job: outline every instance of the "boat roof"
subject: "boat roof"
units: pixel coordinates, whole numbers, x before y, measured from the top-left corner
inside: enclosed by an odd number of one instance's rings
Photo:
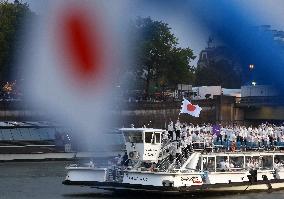
[[[121,128],[118,130],[122,131],[135,132],[139,131],[144,132],[162,132],[166,130],[161,129],[147,128]]]
[[[20,121],[22,122],[14,121],[0,121],[0,129],[4,129],[9,128],[9,129],[18,128],[35,128],[52,127],[60,127],[60,125],[54,122],[42,121]]]

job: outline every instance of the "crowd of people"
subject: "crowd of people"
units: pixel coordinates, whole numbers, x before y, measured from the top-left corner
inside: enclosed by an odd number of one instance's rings
[[[167,130],[162,134],[163,148],[164,151],[169,157],[170,162],[182,163],[190,154],[194,150],[206,150],[210,151],[217,150],[231,151],[232,152],[244,150],[250,150],[254,149],[259,150],[261,149],[266,150],[273,150],[276,148],[284,148],[284,122],[280,125],[276,125],[268,123],[263,123],[255,127],[235,124],[229,125],[222,125],[218,123],[212,124],[206,124],[198,125],[183,123],[178,120],[174,123],[172,120],[168,125]],[[126,153],[122,156],[120,155],[115,158],[113,163],[118,166],[128,167],[129,161],[128,154]],[[229,168],[241,167],[238,160],[229,163],[224,160],[218,163],[222,170],[226,170]],[[246,167],[257,167],[258,162],[255,160],[249,160],[248,158]],[[153,166],[153,170],[156,165],[147,165],[151,168]],[[208,161],[208,168],[210,167],[210,163]]]
[[[255,127],[249,126],[244,126],[235,124],[231,125],[211,124],[196,125],[184,123],[181,123],[178,119],[175,123],[171,121],[168,126],[167,130],[163,136],[163,141],[175,141],[177,144],[177,150],[189,149],[206,148],[221,148],[232,151],[244,149],[258,149],[262,148],[267,149],[284,146],[284,124],[280,125],[275,125],[267,123],[264,123]]]
[[[284,123],[281,125],[276,125],[268,123],[264,123],[254,127],[234,124],[230,125],[222,125],[218,123],[212,124],[192,125],[194,124],[181,123],[178,119],[175,123],[171,121],[168,125],[167,131],[163,135],[163,142],[166,149],[166,153],[168,153],[170,162],[182,163],[184,158],[186,159],[193,150],[206,150],[211,151],[215,150],[217,151],[221,150],[233,152],[237,151],[256,150],[273,150],[276,148],[284,148]],[[242,162],[238,160],[229,162],[225,160],[221,160],[217,162],[220,170],[229,170],[233,168],[237,168],[242,167]],[[249,159],[248,158],[246,168],[257,168],[259,163],[257,160]],[[206,167],[210,168],[210,162],[208,162]]]

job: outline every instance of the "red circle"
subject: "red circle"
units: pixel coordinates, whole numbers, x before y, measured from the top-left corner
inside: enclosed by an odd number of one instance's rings
[[[194,105],[190,104],[187,105],[187,110],[191,112],[195,110],[196,108]]]

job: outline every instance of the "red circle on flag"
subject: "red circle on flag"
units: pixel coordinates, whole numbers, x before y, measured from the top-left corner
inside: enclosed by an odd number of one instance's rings
[[[195,110],[196,108],[194,105],[190,104],[187,105],[187,110],[191,112]]]

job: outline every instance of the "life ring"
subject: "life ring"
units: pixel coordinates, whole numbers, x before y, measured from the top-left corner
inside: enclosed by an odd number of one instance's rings
[[[134,152],[130,152],[129,155],[130,158],[134,158],[134,154],[135,156]]]

